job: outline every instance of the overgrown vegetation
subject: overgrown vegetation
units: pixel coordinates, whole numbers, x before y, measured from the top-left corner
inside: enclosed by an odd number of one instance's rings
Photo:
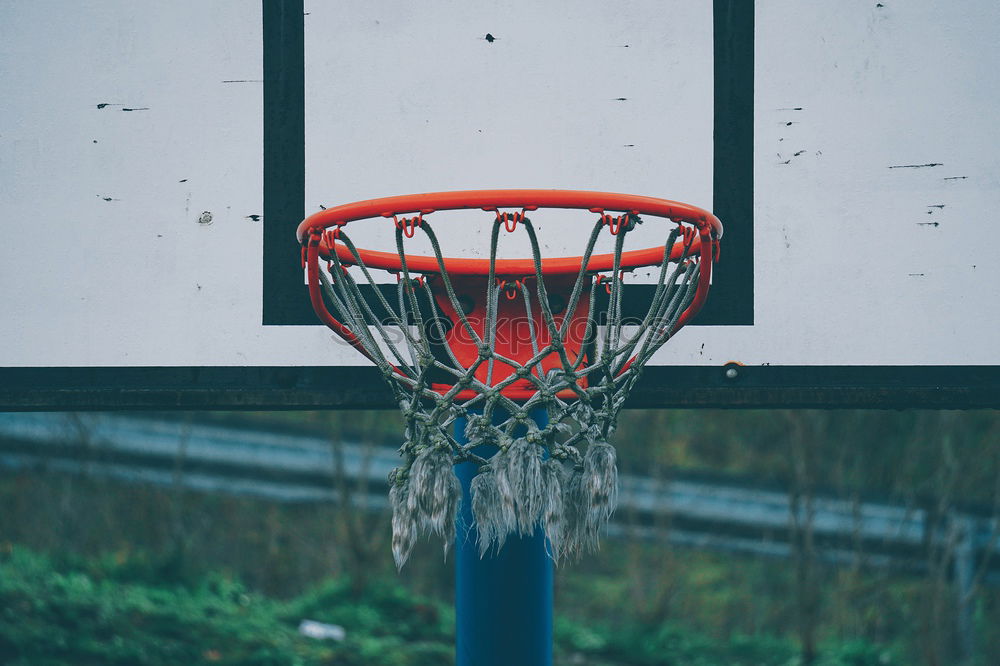
[[[19,663],[290,663],[447,664],[452,660],[452,572],[437,543],[421,543],[402,574],[394,572],[386,543],[386,516],[323,504],[281,504],[255,499],[113,483],[104,479],[39,471],[0,475],[0,635],[3,650],[39,649]],[[606,539],[600,553],[557,571],[557,655],[565,664],[812,664],[953,664],[962,653],[953,572],[953,542],[927,548],[925,565],[918,573],[866,567],[864,545],[859,543],[855,562],[833,567],[819,558],[810,520],[789,524],[795,547],[791,560],[772,560],[678,548],[662,543]],[[723,477],[786,492],[791,506],[809,507],[817,496],[885,501],[927,512],[932,528],[944,530],[953,511],[970,509],[1000,519],[1000,416],[996,412],[768,411],[688,411],[624,411],[616,438],[622,471],[667,481],[679,473]],[[217,415],[249,425],[274,423],[331,435],[331,443],[370,434],[377,443],[391,445],[399,430],[395,412],[336,412],[332,413]],[[972,664],[1000,664],[1000,590],[983,584],[977,569],[971,598]],[[341,645],[299,637],[294,628],[303,617],[346,626],[349,639]]]
[[[149,558],[135,559],[110,556],[88,560],[74,557],[53,558],[7,544],[0,559],[0,660],[11,665],[68,664],[239,664],[272,665],[323,664],[383,666],[438,666],[453,663],[454,617],[450,605],[411,593],[397,581],[373,580],[359,597],[347,578],[329,580],[288,601],[270,600],[228,577],[212,573],[188,584],[163,584]],[[772,637],[737,635],[718,641],[676,623],[629,623],[614,627],[582,623],[560,614],[556,622],[556,648],[560,664],[715,666],[794,666],[798,649],[790,640]],[[889,651],[861,641],[828,645],[821,663],[825,666],[872,666],[897,663]],[[341,625],[348,631],[342,643],[301,636],[295,627],[304,618]]]

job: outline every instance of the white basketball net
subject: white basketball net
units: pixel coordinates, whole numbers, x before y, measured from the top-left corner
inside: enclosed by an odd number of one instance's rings
[[[431,225],[421,216],[396,224],[396,246],[402,265],[394,304],[378,289],[368,266],[342,227],[335,238],[349,250],[354,261],[342,262],[334,251],[329,258],[329,275],[320,272],[324,296],[331,312],[355,334],[390,385],[406,422],[401,465],[390,474],[394,559],[401,568],[421,532],[432,532],[444,539],[445,553],[454,540],[462,487],[452,468],[460,461],[480,466],[470,489],[481,555],[501,547],[509,535],[528,535],[543,528],[553,559],[572,558],[597,547],[599,534],[615,508],[617,493],[616,453],[609,441],[619,412],[646,361],[671,337],[681,316],[693,300],[701,267],[699,255],[688,253],[696,236],[690,222],[677,219],[666,239],[652,299],[642,321],[626,330],[622,315],[623,288],[621,259],[625,238],[642,221],[638,215],[600,216],[592,228],[561,320],[552,312],[535,228],[522,212],[497,214],[492,231],[485,295],[486,317],[481,336],[466,317]],[[499,354],[495,332],[501,291],[523,304],[532,354],[526,361]],[[496,272],[498,236],[511,222],[527,236],[533,253],[534,275],[506,285]],[[440,312],[435,312],[431,282],[440,297],[445,294],[464,332],[474,343],[479,355],[472,364],[461,364],[448,345],[433,344],[447,333]],[[431,244],[440,272],[416,277],[409,271],[404,243],[417,227]],[[601,231],[618,223],[611,276],[598,276],[586,270]],[[569,327],[582,299],[589,299],[582,354],[567,352]],[[503,392],[517,382],[529,387],[529,397],[515,401]],[[596,298],[600,288],[609,288],[608,308],[598,313]],[[542,371],[542,359],[558,357],[557,367]],[[533,323],[539,313],[548,335],[540,336]],[[671,249],[679,238],[685,252],[671,260]],[[508,376],[493,382],[494,367],[508,368]],[[455,423],[465,418],[464,439],[455,433]],[[490,458],[479,447],[498,446],[498,452]],[[359,285],[367,283],[374,298],[365,298]]]

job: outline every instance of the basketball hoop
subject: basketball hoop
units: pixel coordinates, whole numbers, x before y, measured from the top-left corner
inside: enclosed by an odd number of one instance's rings
[[[405,418],[404,463],[390,475],[394,558],[402,567],[421,529],[443,536],[446,550],[453,540],[461,489],[452,469],[456,463],[472,462],[480,468],[472,483],[472,508],[479,531],[480,554],[502,545],[509,534],[529,534],[541,523],[553,558],[575,556],[597,544],[598,534],[615,507],[617,477],[614,450],[608,443],[620,410],[646,361],[701,309],[710,288],[712,264],[718,257],[722,226],[716,216],[695,206],[651,197],[584,191],[536,190],[484,190],[406,195],[347,204],[318,212],[301,223],[297,229],[312,305],[322,322],[376,364],[388,382]],[[488,258],[474,259],[444,257],[429,219],[436,210],[480,209],[493,215]],[[581,256],[543,259],[536,231],[527,213],[556,208],[582,210],[596,215]],[[621,310],[625,273],[641,267],[659,268],[649,309],[629,336]],[[395,253],[356,247],[346,229],[357,220],[387,218],[395,228]],[[625,238],[640,224],[653,220],[665,224],[662,245],[625,252]],[[499,233],[524,233],[531,245],[530,259],[497,258]],[[398,277],[393,303],[376,286],[373,271],[389,271]],[[432,256],[407,253],[405,243],[419,233],[431,244]],[[614,237],[613,253],[593,253],[602,232]],[[597,297],[602,290],[608,298],[606,311],[598,312]],[[461,437],[452,432],[458,420],[468,423]],[[492,458],[480,454],[486,445],[497,447]]]

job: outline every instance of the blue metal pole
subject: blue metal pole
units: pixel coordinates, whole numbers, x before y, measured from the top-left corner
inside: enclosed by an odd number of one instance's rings
[[[528,537],[509,536],[500,552],[492,551],[480,559],[477,532],[471,508],[470,483],[476,472],[475,463],[462,463],[456,466],[456,473],[462,484],[463,496],[457,524],[456,565],[456,666],[552,666],[553,588],[553,563],[546,550],[546,542],[541,525]],[[456,421],[456,437],[464,444],[465,418]],[[543,427],[547,422],[546,410],[536,410],[531,417]],[[484,446],[476,450],[480,456],[489,457],[498,451],[496,447]]]

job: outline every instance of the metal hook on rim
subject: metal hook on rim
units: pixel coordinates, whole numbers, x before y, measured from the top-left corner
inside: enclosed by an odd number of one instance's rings
[[[307,238],[305,238],[301,248],[300,259],[302,268],[305,269],[308,262],[308,248],[320,245],[324,238],[325,230],[320,228],[309,228]]]
[[[332,261],[328,260],[326,263],[327,271],[330,277],[331,281],[335,283],[339,277],[335,273],[334,269],[335,267]],[[342,264],[341,263],[340,267],[342,275],[346,276],[348,273],[348,267]]]
[[[503,291],[504,295],[508,300],[512,300],[516,299],[519,289],[523,287],[523,283],[521,279],[515,280],[513,284],[510,283],[506,280],[498,279],[497,282],[499,288]]]
[[[601,218],[602,222],[607,226],[611,235],[617,235],[621,228],[622,216],[613,216],[606,213],[602,213]]]
[[[326,229],[322,234],[321,240],[326,243],[328,249],[332,250],[335,243],[333,242],[340,238],[342,228],[341,226],[337,226],[330,229]]]
[[[696,228],[691,226],[682,225],[680,226],[683,245],[685,253],[693,245],[694,239],[698,232]]]
[[[409,280],[411,287],[424,287],[424,276],[420,275]],[[400,272],[396,271],[394,274],[396,278],[397,283],[404,281]]]
[[[414,236],[416,228],[422,224],[423,213],[421,212],[418,216],[409,218],[405,217],[401,218],[394,214],[393,219],[395,227],[402,230],[404,235],[408,238],[412,238]]]
[[[595,275],[595,284],[599,285],[603,284],[608,295],[611,295],[612,291],[612,286],[615,281],[615,278],[600,274]],[[620,270],[618,276],[617,281],[623,284],[624,282],[624,278],[625,270]]]
[[[608,277],[602,274],[596,274],[595,277],[595,286],[599,286],[603,284],[605,287],[606,292],[610,295],[611,291],[610,285],[610,281]]]
[[[516,230],[518,223],[524,219],[524,211],[516,212],[502,212],[496,209],[496,220],[502,222],[506,231],[510,233]]]
[[[633,227],[636,221],[641,222],[637,215],[637,211],[630,211],[617,216],[613,216],[601,211],[601,222],[607,226],[611,235],[616,235],[624,228],[625,231],[630,231]]]

